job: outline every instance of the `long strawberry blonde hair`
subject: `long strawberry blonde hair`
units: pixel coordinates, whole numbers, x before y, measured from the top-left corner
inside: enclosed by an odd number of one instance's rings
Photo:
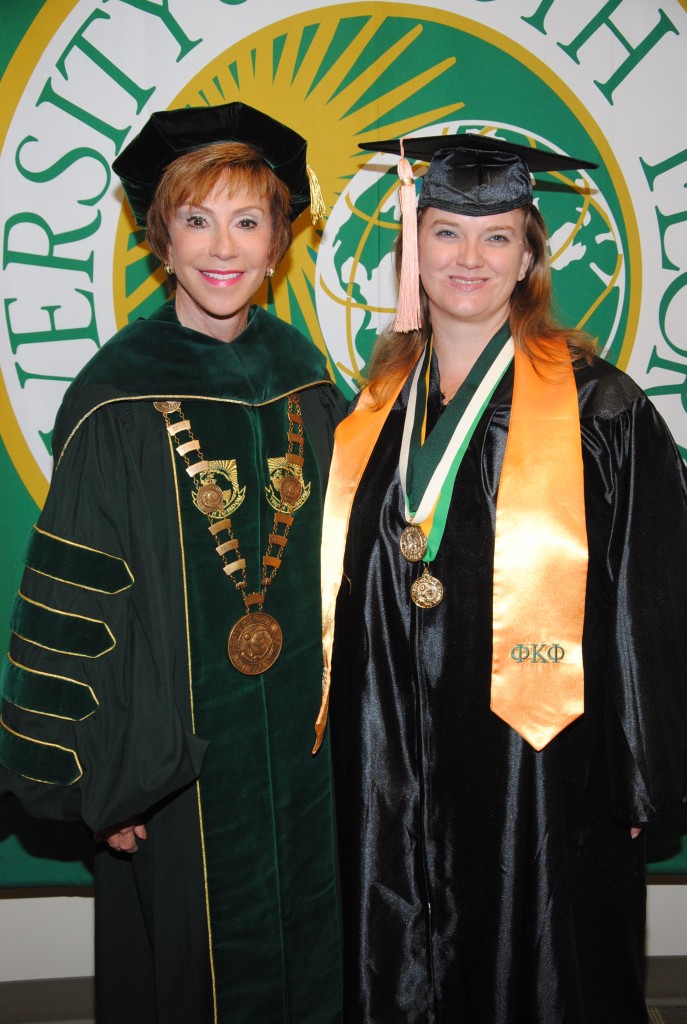
[[[509,323],[514,343],[533,360],[536,354],[539,365],[548,358],[553,362],[561,341],[566,344],[573,364],[589,363],[595,351],[595,340],[580,330],[563,328],[556,320],[552,311],[552,289],[546,224],[534,204],[524,209],[525,218],[524,231],[526,248],[532,255],[526,275],[522,281],[517,282],[511,297]],[[371,394],[378,406],[382,405],[397,384],[407,376],[423,350],[431,334],[429,301],[420,281],[421,326],[418,330],[402,333],[395,332],[390,325],[378,338],[372,356],[368,379]],[[395,266],[399,277],[402,258],[402,233],[398,234],[395,249]],[[424,208],[418,212],[418,229],[425,212]]]

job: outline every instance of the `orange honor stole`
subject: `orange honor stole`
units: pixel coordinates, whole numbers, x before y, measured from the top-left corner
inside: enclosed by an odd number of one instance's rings
[[[538,751],[584,711],[582,640],[588,559],[579,410],[574,374],[566,347],[560,345],[534,364],[516,349],[514,389],[510,425],[497,499],[493,589],[493,646],[491,708]]]
[[[582,632],[584,616],[587,558],[581,441],[577,392],[567,347],[561,344],[542,349],[535,364],[516,347],[514,357],[514,387],[509,435],[498,490],[494,568],[493,650],[491,708],[538,751],[583,712]],[[355,410],[337,428],[324,511],[322,542],[322,587],[324,664],[322,705],[317,719],[315,753],[323,741],[327,718],[336,600],[342,576],[348,524],[356,490],[388,414],[404,384],[402,380],[379,409],[365,389]]]

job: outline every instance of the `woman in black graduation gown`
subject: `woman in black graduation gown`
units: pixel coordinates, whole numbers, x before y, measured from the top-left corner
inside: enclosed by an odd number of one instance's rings
[[[119,332],[80,373],[65,396],[54,433],[55,471],[46,505],[27,548],[27,569],[12,613],[12,648],[1,675],[4,700],[0,745],[1,782],[36,816],[80,818],[104,841],[95,857],[97,1021],[172,1024],[335,1024],[340,1018],[340,967],[329,760],[312,760],[307,749],[312,705],[321,690],[321,646],[318,586],[321,507],[339,401],[321,354],[299,332],[252,304],[252,297],[283,256],[291,242],[291,221],[311,203],[305,141],[288,127],[241,103],[156,113],[115,163],[136,218],[176,284],[176,299]]]
[[[645,900],[643,824],[680,809],[687,742],[687,662],[683,640],[687,615],[687,520],[685,470],[669,432],[648,399],[626,375],[592,355],[590,340],[552,322],[545,226],[533,205],[529,170],[565,170],[589,164],[488,139],[464,136],[404,140],[406,156],[432,160],[420,190],[418,223],[420,300],[407,302],[419,272],[413,264],[414,187],[408,163],[398,169],[411,203],[405,207],[398,319],[375,349],[369,386],[338,431],[325,512],[323,582],[326,658],[334,635],[331,675],[331,718],[344,925],[344,1020],[350,1024],[645,1024],[642,967]],[[398,143],[372,143],[364,148],[399,152]],[[317,732],[323,736],[327,690]]]

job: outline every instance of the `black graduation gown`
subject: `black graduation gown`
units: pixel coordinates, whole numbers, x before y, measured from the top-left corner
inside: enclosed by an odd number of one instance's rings
[[[444,601],[435,609],[421,611],[409,599],[410,584],[422,569],[401,557],[398,542],[404,522],[398,461],[408,382],[387,419],[358,489],[351,517],[336,618],[330,716],[333,748],[344,924],[344,1021],[351,1024],[645,1024],[642,960],[645,903],[644,840],[630,838],[630,826],[679,810],[687,736],[687,524],[685,471],[674,443],[651,403],[628,377],[601,360],[576,371],[582,431],[589,565],[584,631],[585,713],[538,753],[489,709],[495,505],[509,422],[513,368],[504,376],[474,433],[455,482],[444,538],[431,570],[445,585]],[[438,384],[434,367],[428,425],[439,415]]]
[[[340,1018],[340,963],[329,752],[314,760],[310,754],[313,710],[319,698],[322,672],[318,576],[322,497],[340,399],[327,377],[324,358],[299,332],[257,308],[243,333],[229,346],[179,325],[171,304],[124,329],[84,368],[65,398],[55,429],[56,468],[46,504],[27,549],[25,574],[13,613],[11,658],[2,670],[4,704],[0,730],[0,788],[15,793],[32,815],[81,819],[94,831],[142,814],[149,834],[133,857],[101,847],[95,858],[97,1012],[99,1024],[122,1020],[138,1024],[336,1024]],[[280,621],[285,639],[279,659],[267,672],[249,677],[236,671],[227,659],[227,633],[245,609],[215,552],[206,517],[192,503],[193,488],[153,400],[180,397],[206,460],[236,462],[237,488],[245,488],[244,502],[232,516],[251,591],[259,590],[262,560],[273,525],[268,459],[283,459],[287,448],[287,394],[299,389],[305,432],[303,475],[310,495],[295,515],[281,567],[267,593],[264,610]]]

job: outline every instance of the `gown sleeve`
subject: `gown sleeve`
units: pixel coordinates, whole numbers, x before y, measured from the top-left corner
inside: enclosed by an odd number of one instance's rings
[[[151,412],[124,403],[98,409],[75,431],[55,471],[47,502],[27,544],[24,575],[12,609],[10,650],[0,677],[3,701],[0,723],[0,789],[13,791],[28,812],[38,817],[71,819],[81,817],[94,832],[140,814],[198,777],[207,743],[192,733],[190,716],[174,688],[174,681],[187,672],[178,635],[184,624],[176,622],[169,581],[180,560],[178,538],[163,468],[169,458]],[[151,488],[157,492],[160,501],[151,500]],[[149,429],[141,430],[141,416]]]
[[[595,636],[594,644],[611,645],[615,653],[608,663],[612,679],[608,680],[613,707],[606,717],[611,786],[619,818],[640,824],[679,811],[687,789],[687,494],[686,470],[671,435],[652,403],[643,394],[615,420],[603,443],[612,469],[605,479],[605,499],[611,510],[610,538],[605,554],[611,582],[607,599],[614,601],[614,636]]]

